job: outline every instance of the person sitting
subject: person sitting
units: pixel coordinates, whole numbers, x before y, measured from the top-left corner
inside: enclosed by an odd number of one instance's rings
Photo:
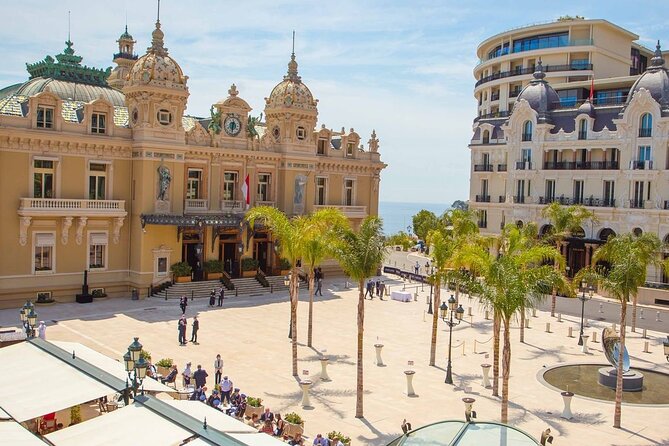
[[[329,446],[329,440],[325,437],[321,436],[323,435],[319,433],[314,440],[313,445],[316,446]]]
[[[251,426],[255,428],[258,428],[259,424],[258,419],[258,415],[255,413],[253,413],[251,419],[247,420],[246,424],[247,423],[250,427]]]
[[[178,369],[176,364],[174,364],[171,369],[169,374],[164,378],[160,379],[163,384],[171,384],[175,383],[178,372]]]
[[[219,393],[217,390],[213,390],[212,394],[211,394],[207,400],[207,404],[212,407],[214,407],[214,400],[218,400],[220,405]]]
[[[146,370],[146,376],[147,376],[156,380],[158,379],[158,374],[156,366],[152,363],[149,363],[149,364]]]
[[[303,445],[303,441],[302,436],[300,433],[296,433],[294,437],[288,441],[288,444],[292,446],[301,446]]]
[[[285,422],[281,417],[280,413],[276,413],[278,414],[275,414],[275,422],[276,426],[274,430],[274,435],[278,437],[282,437],[285,426]]]

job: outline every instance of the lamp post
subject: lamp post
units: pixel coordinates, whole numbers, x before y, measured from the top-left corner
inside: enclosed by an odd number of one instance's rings
[[[123,357],[126,372],[128,376],[128,380],[126,380],[126,388],[124,392],[124,401],[127,406],[129,403],[129,380],[132,379],[132,390],[135,397],[137,395],[139,387],[146,375],[146,371],[149,363],[141,356],[142,344],[138,342],[139,337],[135,337],[133,342],[128,346],[128,350]]]
[[[452,293],[448,301],[448,305],[443,301],[440,307],[440,312],[441,318],[449,327],[449,339],[448,362],[445,383],[449,384],[453,384],[452,375],[451,357],[452,337],[452,330],[454,326],[459,325],[462,319],[464,312],[462,305],[458,305]],[[455,315],[455,321],[453,320]]]
[[[580,333],[578,341],[578,345],[581,346],[583,345],[584,325],[584,306],[585,302],[590,300],[593,296],[593,289],[590,285],[589,287],[586,282],[582,282],[581,285],[582,290],[582,294],[578,297],[581,302],[582,306],[581,310],[581,314]],[[586,296],[586,287],[588,289],[588,293]]]
[[[284,276],[284,285],[289,287],[289,293],[291,305],[291,309],[290,313],[291,315],[289,329],[288,338],[292,340],[293,311],[292,313],[292,290],[290,286],[292,279],[292,271],[286,276]],[[297,286],[298,297],[297,295],[295,299],[299,299],[299,288],[300,284],[298,279]]]
[[[34,305],[29,299],[23,306],[19,313],[20,319],[22,323],[24,329],[26,333],[26,338],[33,338],[35,335],[35,330],[37,315],[34,309]]]
[[[669,334],[667,337],[667,340],[663,341],[663,345],[664,353],[668,362],[669,362]]]
[[[428,307],[427,313],[429,314],[433,314],[432,303],[432,296],[433,290],[434,276],[433,278],[434,270],[434,266],[431,266],[430,273],[430,293]]]

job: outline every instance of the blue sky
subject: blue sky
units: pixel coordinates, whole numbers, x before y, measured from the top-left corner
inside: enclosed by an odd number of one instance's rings
[[[468,197],[469,165],[468,141],[475,112],[473,68],[477,62],[475,51],[480,40],[513,27],[554,19],[565,14],[606,19],[640,35],[640,43],[652,48],[656,39],[669,42],[669,2],[642,0],[632,1],[575,1],[545,2],[520,0],[516,1],[366,1],[362,0],[314,1],[283,0],[209,1],[161,0],[161,22],[167,48],[189,77],[190,96],[187,113],[206,117],[211,104],[226,96],[230,83],[236,83],[241,94],[259,115],[273,86],[282,79],[290,54],[292,29],[297,30],[296,51],[300,74],[319,101],[319,122],[332,129],[355,128],[366,142],[373,128],[381,139],[380,155],[389,166],[382,174],[381,199],[385,201],[447,203]],[[156,2],[152,0],[117,0],[113,2],[21,0],[0,0],[0,9],[4,17],[0,33],[0,87],[28,79],[25,64],[62,51],[67,35],[67,10],[72,10],[71,31],[75,49],[88,66],[110,67],[112,54],[118,50],[115,41],[123,30],[127,14],[129,31],[137,41],[136,52],[144,54],[155,22]]]

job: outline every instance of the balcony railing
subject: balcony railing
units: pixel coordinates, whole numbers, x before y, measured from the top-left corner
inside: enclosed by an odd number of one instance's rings
[[[629,207],[635,209],[643,209],[645,204],[644,200],[636,200],[633,199],[629,200]]]
[[[208,199],[185,199],[184,206],[184,214],[196,214],[208,211]]]
[[[476,82],[475,87],[485,83],[500,79],[517,76],[531,74],[534,72],[535,68],[533,65],[532,67],[520,68],[508,71],[498,72],[482,78]],[[593,64],[585,64],[577,63],[579,64],[557,65],[548,65],[544,66],[544,72],[573,71],[593,70]]]
[[[327,208],[335,208],[341,211],[346,217],[353,218],[363,218],[367,216],[367,206],[359,206],[337,205],[316,205],[313,207],[317,210]]]
[[[506,196],[504,195],[499,195],[498,198],[498,202],[501,203],[505,203],[506,201]]]
[[[496,101],[499,100],[500,96],[500,93],[498,92],[496,93],[492,93],[491,96],[490,100],[492,101]]]
[[[510,111],[495,111],[497,112],[493,112],[479,115],[474,121],[476,122],[483,119],[489,119],[504,118],[509,116],[510,115]]]
[[[615,207],[615,199],[607,198],[600,199],[600,198],[589,197],[585,198],[573,197],[573,198],[561,196],[539,196],[539,204],[549,204],[553,202],[559,203],[562,205],[581,205],[595,207]]]
[[[532,168],[532,162],[526,161],[518,161],[520,162],[516,162],[516,170],[531,170]]]
[[[500,172],[506,172],[507,170],[507,164],[498,164],[497,167],[497,171]]]
[[[483,229],[487,228],[487,220],[479,220],[478,223],[478,227]]]
[[[493,165],[491,164],[475,164],[474,167],[474,171],[477,172],[492,172],[493,170]]]
[[[635,170],[652,170],[653,168],[653,161],[651,160],[646,160],[642,161],[636,160],[634,160],[630,162],[630,169]]]
[[[475,200],[477,202],[489,203],[490,201],[490,195],[476,195]]]
[[[651,137],[652,135],[652,129],[650,128],[640,128],[639,131],[639,137]]]
[[[524,204],[525,202],[525,196],[521,196],[518,195],[514,196],[513,197],[513,203],[520,204]]]
[[[255,206],[261,206],[276,207],[275,205],[275,201],[270,201],[256,200],[255,202]]]
[[[125,208],[125,200],[100,200],[78,199],[38,198],[21,198],[19,206],[19,215],[26,216],[38,216],[42,215],[63,216],[96,216],[119,217],[127,215]]]
[[[509,47],[502,48],[500,51],[493,53],[490,57],[486,56],[484,59],[480,59],[479,64],[481,64],[489,60],[495,59],[495,58],[510,54],[549,48],[565,47],[572,46],[586,46],[593,45],[593,39],[574,39],[572,40],[555,40],[551,41],[547,40],[540,43],[538,42],[525,46],[518,46],[517,48]]]
[[[509,98],[514,98],[518,96],[522,90],[513,90],[509,92]]]
[[[245,210],[245,202],[240,200],[221,200],[220,208],[224,212],[237,213],[243,213]]]
[[[620,164],[616,161],[560,161],[558,162],[544,162],[543,169],[548,170],[617,170]]]
[[[113,59],[121,58],[131,60],[136,60],[138,59],[138,55],[130,53],[120,52],[121,53],[116,53],[113,55]]]

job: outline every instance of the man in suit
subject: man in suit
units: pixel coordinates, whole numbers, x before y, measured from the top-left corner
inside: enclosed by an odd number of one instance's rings
[[[196,388],[204,387],[206,384],[206,378],[208,377],[208,373],[203,369],[202,370],[202,366],[198,364],[197,368],[198,369],[194,372],[193,377],[195,380],[195,384]]]
[[[224,296],[224,291],[223,287],[220,287],[218,290],[218,306],[222,308]]]
[[[197,316],[194,316],[192,324],[192,331],[191,342],[197,344],[197,335],[199,328],[199,321]]]
[[[180,345],[185,345],[186,343],[186,337],[187,321],[185,315],[182,315],[182,316],[179,320],[178,324],[179,340]]]

